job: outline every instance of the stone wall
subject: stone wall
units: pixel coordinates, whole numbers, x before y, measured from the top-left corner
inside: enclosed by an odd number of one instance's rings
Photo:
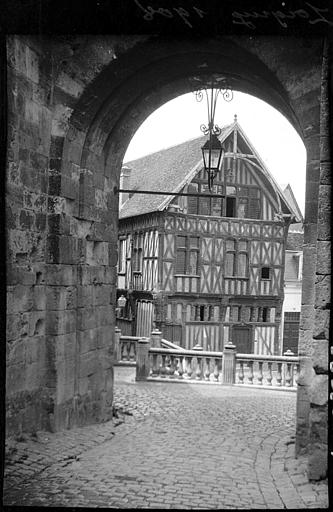
[[[113,188],[118,185],[123,156],[132,136],[146,117],[166,101],[191,90],[194,76],[202,79],[214,73],[221,73],[228,76],[234,88],[260,97],[282,112],[302,136],[307,152],[307,173],[303,291],[300,338],[302,368],[298,396],[297,451],[306,451],[309,439],[321,446],[311,460],[321,460],[324,452],[324,426],[327,403],[321,403],[327,375],[327,360],[320,358],[328,339],[327,328],[329,304],[327,251],[329,247],[328,220],[329,207],[328,196],[329,159],[325,151],[324,117],[320,113],[320,97],[323,112],[327,111],[329,101],[324,99],[322,69],[322,40],[275,37],[234,37],[179,41],[147,36],[101,36],[55,37],[9,36],[8,41],[8,90],[7,253],[8,314],[7,329],[7,433],[40,428],[58,429],[109,418],[111,414],[113,379],[112,373],[118,208],[118,197]],[[321,207],[318,212],[318,193]]]
[[[331,291],[331,161],[330,148],[331,136],[330,101],[331,95],[329,79],[329,54],[330,50],[325,40],[322,65],[321,88],[320,131],[320,167],[318,205],[318,224],[316,250],[316,268],[313,335],[310,354],[313,370],[312,378],[309,390],[310,399],[309,420],[309,477],[316,480],[325,477],[327,473],[328,429],[328,408],[329,386],[328,372],[330,313]]]
[[[43,79],[40,73],[40,51],[12,37],[8,45],[8,151],[6,219],[7,223],[7,283],[8,287],[7,302],[7,425],[8,431],[29,430],[37,425],[44,428],[50,428],[50,416],[53,410],[52,402],[53,378],[55,371],[52,345],[49,338],[49,321],[47,313],[46,290],[47,242],[48,220],[48,172],[51,141],[52,111],[47,106],[45,89],[41,83]]]
[[[93,63],[89,74],[81,73],[79,66],[75,77],[72,69],[65,73],[67,60],[75,55],[75,60],[80,61],[86,42],[85,38],[71,39],[60,38],[56,41],[31,37],[13,37],[8,37],[8,160],[6,197],[7,235],[7,395],[7,433],[45,429],[56,429],[109,418],[111,414],[112,394],[112,371],[116,249],[117,227],[117,202],[113,196],[111,205],[108,191],[116,184],[115,178],[111,182],[101,173],[80,167],[83,143],[71,146],[68,154],[63,159],[63,144],[70,127],[70,115],[84,87],[104,65],[113,58],[113,51],[101,52],[95,61],[91,51],[89,56]]]

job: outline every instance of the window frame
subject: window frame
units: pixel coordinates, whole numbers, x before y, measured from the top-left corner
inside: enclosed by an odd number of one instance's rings
[[[193,215],[228,218],[261,219],[262,207],[262,194],[259,186],[253,185],[244,185],[239,183],[235,183],[234,178],[222,171],[221,175],[216,176],[212,190],[220,195],[219,202],[219,213],[217,213],[217,201],[212,198],[194,197],[188,198],[187,203],[187,214]],[[193,193],[204,194],[205,192],[210,193],[207,189],[207,179],[206,172],[203,168],[188,186],[187,191]],[[240,204],[244,204],[242,216],[238,216]],[[204,212],[202,202],[207,202],[207,213]],[[250,212],[256,213],[250,216]],[[215,206],[212,205],[215,200]]]
[[[230,278],[249,279],[249,247],[248,240],[245,239],[227,238],[225,242],[225,256],[226,254],[225,263],[225,273],[224,271],[225,278]],[[245,271],[245,275],[239,275],[239,255],[245,255],[246,259]],[[231,275],[227,273],[228,259],[228,254],[233,254],[234,258],[233,265],[233,274]],[[234,249],[228,249],[227,247],[227,241],[234,241]],[[239,249],[240,243],[246,242],[246,249]]]
[[[132,252],[133,250],[132,259],[132,269],[133,273],[142,273],[143,269],[143,251],[144,237],[144,233],[142,232],[138,232],[134,234],[133,239]]]
[[[187,276],[200,277],[200,235],[184,234],[175,234],[176,246],[175,263],[175,267],[174,276]],[[181,251],[185,253],[184,264],[184,272],[180,272],[177,270],[178,264],[178,253]],[[191,253],[196,252],[196,273],[194,274],[189,272],[190,266]],[[178,245],[178,237],[185,238],[185,245]],[[195,247],[190,243],[193,238],[197,239],[197,246]]]
[[[272,272],[272,268],[268,266],[262,266],[260,272],[260,276],[261,280],[265,281],[269,281],[271,280]],[[268,270],[268,277],[263,277],[263,270],[266,269]]]
[[[126,242],[127,242],[126,236],[119,238],[118,257],[118,274],[124,275],[126,274],[126,270],[127,250],[127,246]]]

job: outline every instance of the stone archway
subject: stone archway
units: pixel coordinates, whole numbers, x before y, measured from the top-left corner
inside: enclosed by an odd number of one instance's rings
[[[50,134],[46,152],[49,164],[47,230],[45,234],[46,254],[42,273],[46,318],[46,340],[40,368],[40,381],[33,384],[38,390],[42,381],[48,391],[43,404],[40,393],[36,395],[34,408],[55,429],[106,419],[111,416],[113,383],[112,371],[115,293],[118,199],[113,188],[118,185],[122,160],[131,137],[146,117],[163,103],[192,89],[190,78],[194,76],[209,76],[216,73],[226,76],[234,88],[257,96],[271,104],[287,117],[302,137],[308,152],[304,264],[307,269],[307,279],[304,284],[301,353],[311,368],[312,329],[316,259],[320,148],[320,99],[322,83],[322,40],[297,40],[275,37],[231,37],[201,40],[167,40],[158,37],[112,38],[107,36],[48,42],[46,46],[37,41],[26,39],[18,44],[28,52],[33,48],[40,69],[46,76],[55,73],[54,80],[39,87],[46,96],[47,90],[52,98],[52,109],[48,106],[49,99],[41,100],[42,107],[51,111],[46,121]],[[35,84],[40,83],[34,60],[23,70],[16,41],[12,44],[13,68]],[[308,390],[312,376],[304,376],[299,411],[303,414],[305,432],[309,403]],[[13,82],[19,90],[25,87],[23,79],[14,77]],[[9,403],[14,403],[17,392],[9,388]],[[13,116],[19,106],[13,102]],[[9,364],[9,380],[14,365]],[[12,423],[14,430],[16,421],[14,413]],[[50,69],[49,55],[53,64]]]

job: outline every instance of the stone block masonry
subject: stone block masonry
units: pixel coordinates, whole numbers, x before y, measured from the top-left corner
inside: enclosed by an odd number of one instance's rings
[[[327,371],[324,352],[328,342],[329,278],[331,270],[328,255],[330,248],[330,177],[331,173],[329,119],[330,104],[328,79],[329,53],[321,38],[294,39],[233,37],[204,40],[165,41],[156,36],[62,36],[56,37],[12,36],[7,39],[8,73],[8,131],[6,199],[7,280],[8,288],[7,319],[7,434],[44,428],[60,429],[107,418],[111,415],[113,391],[113,345],[117,250],[118,197],[113,190],[119,183],[120,170],[126,149],[133,135],[146,117],[168,100],[189,91],[189,78],[203,73],[207,76],[220,71],[232,78],[234,87],[262,98],[286,116],[302,137],[307,151],[307,192],[304,228],[304,273],[300,336],[300,356],[304,357],[303,378],[300,382],[296,446],[306,451],[310,442],[310,478],[321,478],[325,442],[321,423],[325,421],[327,404],[309,401],[320,399],[325,385],[321,378]]]
[[[8,434],[39,429],[59,429],[111,417],[112,399],[112,357],[114,316],[112,304],[115,273],[110,264],[115,265],[117,225],[108,213],[114,183],[86,168],[80,169],[83,138],[76,129],[70,131],[77,138],[64,157],[64,141],[70,125],[69,120],[73,104],[84,87],[81,79],[71,78],[63,71],[59,72],[60,59],[65,58],[73,51],[65,42],[45,41],[42,46],[35,38],[8,37],[8,84],[9,110],[7,192],[7,316],[7,424]]]

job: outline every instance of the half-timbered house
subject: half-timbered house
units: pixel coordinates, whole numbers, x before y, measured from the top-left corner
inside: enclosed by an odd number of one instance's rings
[[[118,325],[124,333],[148,337],[153,327],[160,328],[165,339],[176,342],[188,349],[198,344],[207,350],[222,350],[224,343],[232,341],[241,353],[279,354],[281,350],[279,333],[284,292],[285,248],[289,225],[301,219],[278,185],[234,116],[236,121],[223,128],[220,138],[225,148],[223,166],[214,180],[213,191],[209,193],[206,174],[203,168],[201,148],[207,137],[200,137],[124,164],[120,188],[132,191],[120,194],[118,296],[124,295],[127,300],[126,306],[118,310]],[[167,192],[172,195],[139,194],[140,190]]]

